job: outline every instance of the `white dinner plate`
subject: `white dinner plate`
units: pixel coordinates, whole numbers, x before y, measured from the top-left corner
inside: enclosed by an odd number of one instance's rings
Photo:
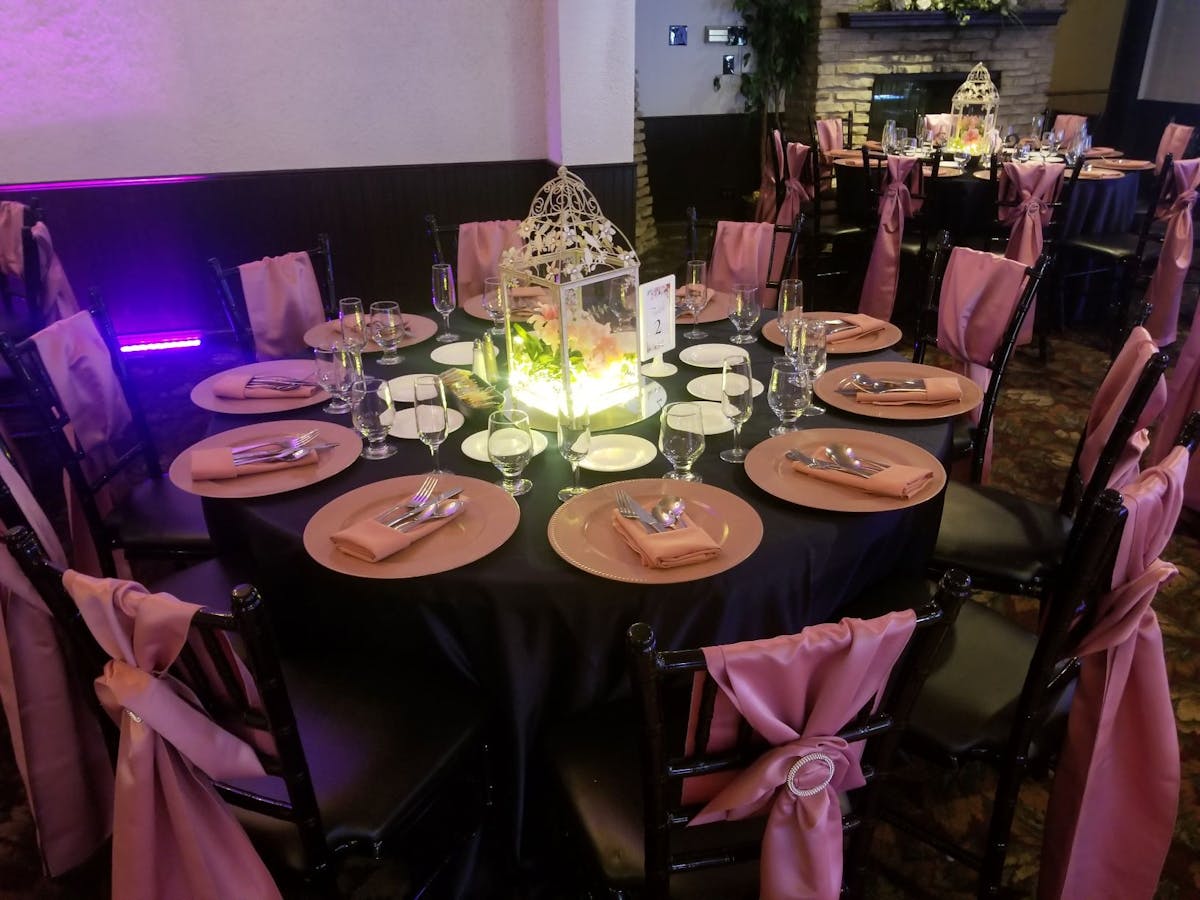
[[[434,361],[445,365],[458,366],[470,366],[473,361],[473,343],[469,341],[463,341],[440,346],[432,351],[430,357]]]
[[[721,368],[726,357],[736,355],[748,356],[748,351],[735,345],[725,344],[705,343],[686,347],[679,354],[680,361],[693,366],[704,368]]]
[[[719,402],[722,398],[722,374],[717,373],[696,377],[686,385],[686,389],[694,396],[702,400]],[[765,385],[755,377],[752,381],[753,387],[753,396],[757,397],[763,393]]]
[[[708,401],[700,401],[695,404],[701,409],[702,417],[702,425],[705,435],[708,436],[725,433],[733,430],[732,422],[724,415],[720,402]]]
[[[432,373],[412,373],[394,378],[388,381],[393,401],[397,403],[414,403],[413,391],[416,379],[422,377],[438,377]],[[430,399],[435,395],[432,388],[427,387],[422,392],[420,399]]]
[[[408,439],[418,439],[416,428],[415,413],[412,407],[396,410],[392,423],[389,429],[389,434],[394,437]],[[459,429],[464,423],[464,416],[455,409],[447,409],[447,435]]]
[[[484,430],[472,434],[463,440],[461,447],[463,454],[474,460],[486,463],[490,462],[487,451],[487,442],[488,432]],[[544,451],[548,444],[548,440],[544,433],[535,430],[531,431],[534,457]]]
[[[656,458],[658,451],[654,444],[639,436],[615,433],[592,435],[589,453],[580,463],[580,467],[591,471],[606,472],[624,471],[644,466]]]

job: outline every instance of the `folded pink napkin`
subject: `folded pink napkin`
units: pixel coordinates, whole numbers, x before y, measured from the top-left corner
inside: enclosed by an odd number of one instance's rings
[[[853,326],[849,328],[838,326],[827,327],[827,343],[831,344],[849,340],[880,331],[887,325],[886,321],[864,314],[839,314],[838,318]]]
[[[358,559],[369,562],[379,562],[406,548],[415,542],[429,535],[455,519],[466,510],[468,497],[462,496],[463,505],[453,515],[425,522],[411,530],[402,532],[372,518],[357,522],[331,535],[331,540],[340,551]]]
[[[642,523],[620,516],[614,509],[611,520],[618,533],[640,558],[644,566],[665,569],[679,567],[711,559],[720,553],[721,547],[685,513],[680,520],[688,527],[676,527],[660,533],[647,533]]]
[[[924,487],[933,478],[933,474],[929,469],[897,464],[889,464],[887,468],[866,478],[832,469],[810,467],[800,462],[793,462],[792,466],[794,470],[807,476],[874,494],[905,499],[912,497]]]
[[[856,402],[863,403],[899,405],[910,404],[938,404],[961,401],[962,397],[962,388],[958,379],[951,377],[924,378],[925,389],[897,391],[878,393],[859,391],[856,395]]]
[[[248,382],[255,376],[251,375],[231,375],[220,376],[213,383],[213,391],[216,396],[225,399],[274,399],[294,397],[307,398],[315,394],[317,387],[310,385],[302,385],[284,390],[248,386]]]
[[[319,454],[315,451],[307,452],[299,458],[286,461],[255,463],[235,467],[233,451],[228,447],[219,447],[193,450],[190,455],[191,476],[193,480],[222,480],[280,470],[278,469],[315,465],[319,460]]]

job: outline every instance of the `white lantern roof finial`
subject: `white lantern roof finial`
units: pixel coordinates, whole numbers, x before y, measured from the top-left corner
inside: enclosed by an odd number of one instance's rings
[[[976,106],[995,107],[999,100],[999,94],[991,79],[990,74],[984,64],[980,62],[974,66],[968,74],[966,79],[955,92],[952,99],[952,109],[958,109],[969,106]]]

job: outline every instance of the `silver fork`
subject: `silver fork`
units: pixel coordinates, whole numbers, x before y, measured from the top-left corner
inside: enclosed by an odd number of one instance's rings
[[[634,502],[631,496],[623,491],[618,491],[614,496],[618,513],[623,517],[641,522],[646,529],[648,533],[656,533],[657,529],[652,526],[641,517],[634,507]]]
[[[231,448],[236,459],[249,456],[268,455],[302,448],[314,442],[319,435],[319,429],[313,429],[302,434],[288,438],[265,441],[254,444]]]
[[[836,471],[864,478],[871,478],[869,473],[840,466],[832,462],[811,457],[801,451],[793,449],[785,452],[785,457],[793,461],[797,461],[810,468]]]
[[[375,517],[378,522],[386,522],[394,518],[397,513],[405,509],[416,509],[428,503],[436,488],[438,481],[438,476],[429,475],[422,483],[414,494],[406,501],[396,505],[382,512]]]

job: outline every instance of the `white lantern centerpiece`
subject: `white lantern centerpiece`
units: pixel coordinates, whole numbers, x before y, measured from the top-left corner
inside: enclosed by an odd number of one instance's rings
[[[953,95],[951,105],[951,112],[954,117],[954,132],[949,142],[951,149],[967,149],[974,156],[980,156],[991,151],[995,133],[999,95],[986,67],[980,62],[971,70],[966,79]]]
[[[561,166],[556,177],[541,187],[519,229],[524,245],[504,252],[499,266],[505,313],[508,386],[515,404],[529,413],[533,427],[553,431],[557,410],[564,399],[576,407],[589,409],[593,429],[616,428],[645,418],[660,409],[666,396],[661,387],[641,378],[638,335],[638,281],[640,261],[623,234],[602,214],[598,202],[580,178]]]

